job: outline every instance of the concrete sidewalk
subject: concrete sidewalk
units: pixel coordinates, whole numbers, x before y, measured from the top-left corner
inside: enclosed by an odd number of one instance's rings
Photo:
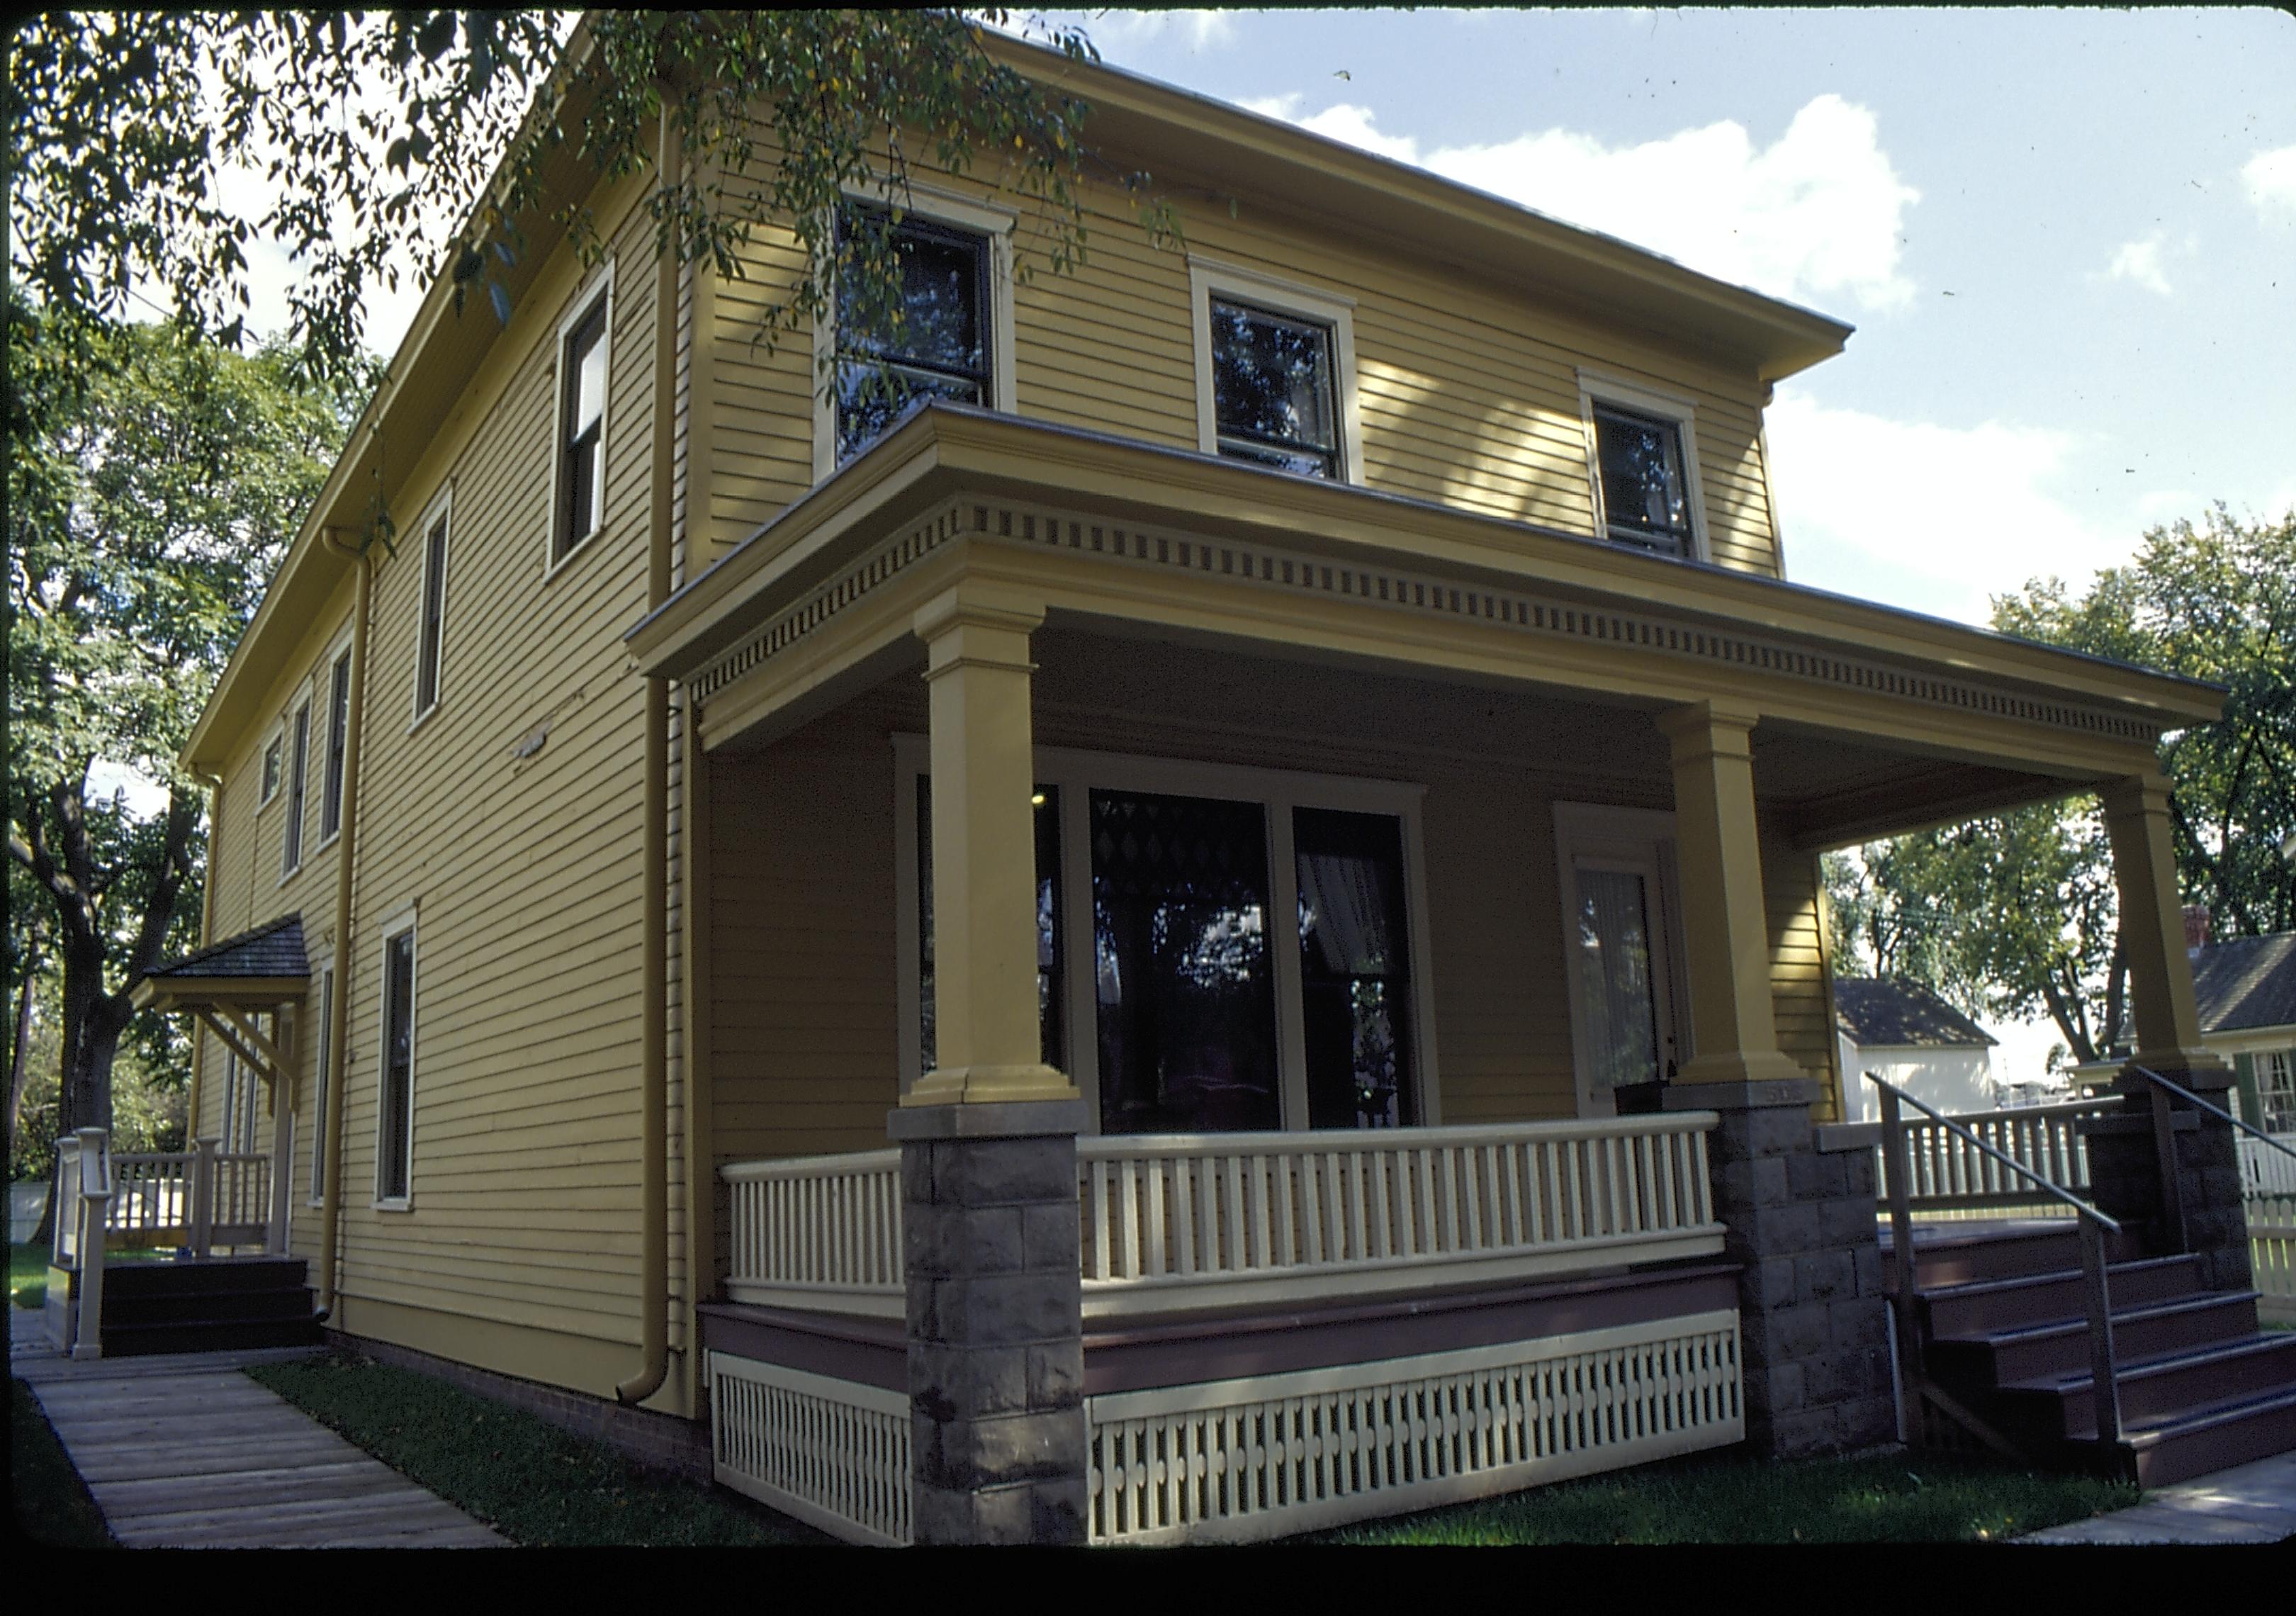
[[[2121,1511],[2029,1535],[2014,1541],[2042,1544],[2192,1544],[2276,1543],[2296,1538],[2296,1452],[2273,1456],[2152,1491],[2141,1504]]]
[[[496,1532],[367,1455],[239,1372],[248,1365],[310,1357],[316,1348],[170,1355],[75,1362],[40,1344],[11,1340],[11,1373],[29,1385],[118,1542],[130,1547],[508,1546]],[[20,1330],[37,1320],[20,1316],[8,1321]]]

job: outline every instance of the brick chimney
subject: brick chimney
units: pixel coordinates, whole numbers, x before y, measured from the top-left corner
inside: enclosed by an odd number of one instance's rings
[[[2182,916],[2185,940],[2188,951],[2195,951],[2209,945],[2210,938],[2210,912],[2207,904],[2189,904],[2183,906]]]

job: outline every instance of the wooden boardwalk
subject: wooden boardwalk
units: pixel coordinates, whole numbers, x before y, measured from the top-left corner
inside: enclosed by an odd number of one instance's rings
[[[380,1463],[239,1372],[247,1365],[308,1357],[308,1349],[140,1357],[80,1362],[20,1346],[11,1353],[12,1373],[33,1391],[119,1544],[131,1547],[508,1547],[492,1530]]]

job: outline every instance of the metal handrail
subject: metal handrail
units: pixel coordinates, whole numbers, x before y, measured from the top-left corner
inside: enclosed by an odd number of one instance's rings
[[[2223,1120],[2282,1153],[2296,1159],[2296,1151],[2279,1138],[2247,1123],[2243,1120],[2148,1068],[2132,1064],[2130,1070]]]
[[[1915,1259],[1907,1177],[1910,1171],[1899,1103],[1909,1103],[1936,1123],[2075,1210],[2080,1246],[2093,1382],[2093,1401],[2101,1446],[2119,1443],[2122,1428],[2103,1231],[2120,1232],[2120,1223],[1978,1137],[1972,1130],[1870,1070],[1862,1074],[1880,1088],[1885,1173],[1898,1278],[1890,1300],[1897,1329],[1906,1440],[1918,1437],[1916,1396],[1924,1395],[1961,1419],[1972,1421],[1989,1442],[2000,1447],[2001,1440],[1938,1389],[1926,1385],[1914,1309]]]

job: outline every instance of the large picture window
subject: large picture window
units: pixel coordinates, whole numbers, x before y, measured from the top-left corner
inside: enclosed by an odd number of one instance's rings
[[[1418,787],[1039,748],[1036,798],[1039,1006],[1044,1060],[1071,1076],[1107,1134],[1402,1126],[1434,1121],[1416,862]],[[901,945],[904,1086],[934,1064],[931,790],[923,737],[897,741]]]

